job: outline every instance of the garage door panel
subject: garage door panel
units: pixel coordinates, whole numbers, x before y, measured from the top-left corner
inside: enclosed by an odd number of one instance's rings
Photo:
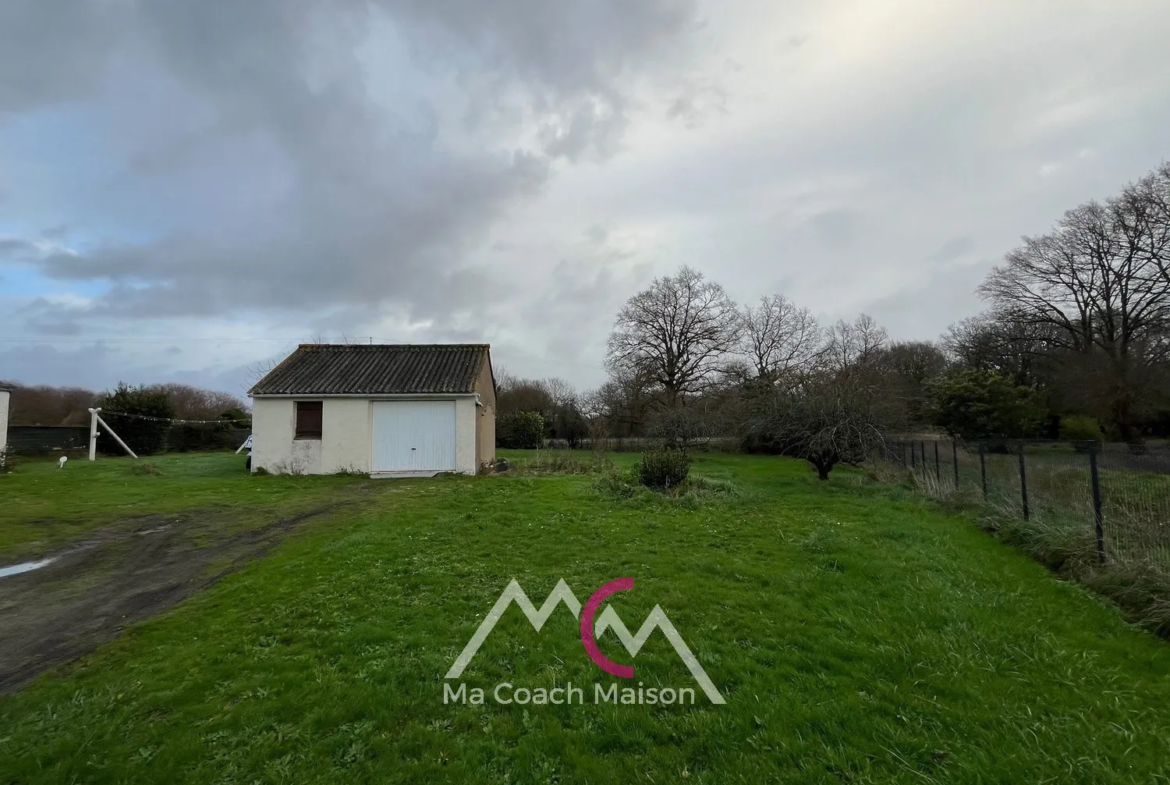
[[[372,442],[373,472],[415,471],[455,471],[455,401],[391,401],[373,403]]]

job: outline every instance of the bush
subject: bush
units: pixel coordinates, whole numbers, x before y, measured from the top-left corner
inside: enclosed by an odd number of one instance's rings
[[[226,422],[222,423],[193,424],[183,423],[173,425],[167,432],[167,450],[172,452],[210,451],[235,450],[242,442],[241,434],[247,433]]]
[[[99,415],[138,456],[158,454],[166,450],[169,420],[174,417],[174,410],[167,393],[147,387],[133,387],[120,382],[114,391],[106,393],[97,405],[104,410]],[[122,449],[112,437],[104,433],[98,441],[99,447],[104,454],[122,454]]]
[[[687,453],[673,449],[656,449],[645,452],[639,470],[639,481],[642,485],[658,490],[666,490],[677,487],[687,480],[690,469],[691,459]]]
[[[544,429],[544,418],[539,412],[515,412],[500,415],[497,421],[497,447],[508,449],[538,449],[543,445]]]
[[[979,440],[993,438],[1023,438],[1035,435],[1046,413],[1039,397],[1033,389],[1016,384],[1008,378],[992,371],[958,370],[933,379],[926,384],[930,403],[927,413],[932,423],[965,440]]]
[[[1086,442],[1100,442],[1103,438],[1098,422],[1095,418],[1082,416],[1070,416],[1061,418],[1059,430],[1060,438],[1065,441]]]
[[[628,470],[623,471],[612,467],[597,475],[593,483],[594,489],[602,495],[619,499],[627,499],[632,498],[639,487],[635,484],[638,479]]]

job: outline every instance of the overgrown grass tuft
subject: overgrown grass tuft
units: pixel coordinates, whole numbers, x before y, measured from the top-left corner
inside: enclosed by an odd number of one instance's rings
[[[612,461],[603,453],[585,453],[580,451],[562,450],[540,450],[520,453],[518,457],[509,458],[512,464],[512,473],[524,475],[586,475],[606,472],[613,467]]]
[[[156,463],[150,462],[135,462],[130,465],[127,473],[132,475],[141,476],[157,476],[162,474],[162,472]]]

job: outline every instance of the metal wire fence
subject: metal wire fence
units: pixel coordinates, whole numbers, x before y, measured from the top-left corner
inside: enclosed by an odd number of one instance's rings
[[[1072,442],[974,442],[929,439],[887,442],[886,459],[913,472],[919,483],[980,501],[1001,512],[1031,521],[1062,526],[1091,539],[1098,561],[1151,566],[1170,572],[1170,448]]]

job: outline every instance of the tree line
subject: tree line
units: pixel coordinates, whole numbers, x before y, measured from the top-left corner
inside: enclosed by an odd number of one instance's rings
[[[27,425],[58,426],[63,425],[89,425],[88,409],[97,406],[107,409],[115,409],[110,403],[138,410],[143,400],[150,400],[150,411],[162,410],[168,418],[191,420],[213,420],[220,419],[245,420],[249,418],[246,403],[237,395],[175,383],[132,386],[120,382],[114,389],[100,392],[78,387],[61,387],[13,384],[9,405],[9,423],[16,426]],[[150,413],[119,408],[115,410],[138,414]]]
[[[931,427],[968,439],[1051,438],[1107,438],[1136,442],[1149,435],[1170,435],[1170,164],[1165,164],[1104,202],[1092,201],[1067,212],[1047,234],[1024,238],[978,289],[988,309],[951,327],[936,341],[895,342],[869,315],[822,326],[810,311],[777,292],[754,304],[738,306],[721,285],[688,266],[658,279],[629,299],[617,316],[606,348],[607,381],[597,389],[580,394],[561,380],[517,379],[501,373],[498,403],[505,434],[514,414],[539,412],[545,436],[573,444],[587,437],[657,437],[672,445],[709,437],[737,438],[745,449],[801,455],[825,476],[835,463],[859,461],[889,433]]]

